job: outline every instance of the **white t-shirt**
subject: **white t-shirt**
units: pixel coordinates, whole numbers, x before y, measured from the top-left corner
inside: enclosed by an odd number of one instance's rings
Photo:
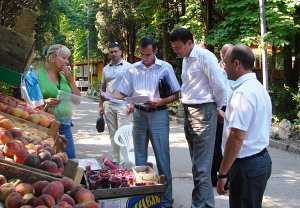
[[[255,73],[247,73],[236,80],[233,86],[233,93],[229,101],[225,114],[223,135],[222,144],[222,150],[224,155],[224,150],[231,128],[235,128],[246,132],[246,136],[244,140],[240,151],[237,158],[242,158],[253,155],[260,152],[269,145],[269,134],[271,126],[272,112],[272,106],[270,97],[268,93],[261,83],[257,79]]]

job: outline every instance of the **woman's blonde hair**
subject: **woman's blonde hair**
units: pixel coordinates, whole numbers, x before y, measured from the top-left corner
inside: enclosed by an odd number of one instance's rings
[[[61,44],[53,44],[55,45],[51,45],[48,49],[46,55],[46,62],[50,62],[52,58],[53,59],[56,56],[61,56],[59,57],[66,56],[70,56],[71,54],[71,53],[70,49],[65,46]]]

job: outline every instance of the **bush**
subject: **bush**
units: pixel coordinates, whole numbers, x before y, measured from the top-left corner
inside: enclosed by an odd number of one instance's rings
[[[300,92],[298,92],[298,93],[289,87],[285,85],[272,85],[270,88],[270,92],[269,92],[271,97],[273,109],[273,114],[280,120],[285,118],[289,120],[292,120],[297,119],[298,109],[300,109]],[[294,97],[296,93],[298,96]],[[297,110],[297,106],[298,104],[298,108]]]

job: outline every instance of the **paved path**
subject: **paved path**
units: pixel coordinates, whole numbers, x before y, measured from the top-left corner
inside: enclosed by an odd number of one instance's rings
[[[289,153],[275,149],[269,149],[273,162],[273,171],[267,187],[263,203],[265,208],[300,208],[300,155]],[[88,99],[84,99],[81,105],[75,108],[74,117],[75,126],[73,130],[76,146],[78,158],[99,157],[100,154],[105,153],[109,153],[110,142],[107,131],[100,134],[96,132],[95,125],[97,114],[98,103],[92,101]],[[183,126],[175,121],[171,122],[170,131],[171,161],[173,177],[173,186],[174,208],[181,208],[190,207],[191,193],[193,186],[191,171],[191,164],[189,156],[188,147],[184,137]],[[228,196],[220,196],[216,194],[216,208],[228,208]]]

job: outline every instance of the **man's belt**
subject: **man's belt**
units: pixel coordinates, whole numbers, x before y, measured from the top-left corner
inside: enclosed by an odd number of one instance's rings
[[[244,161],[251,159],[264,155],[267,151],[267,150],[265,147],[263,150],[253,155],[242,158],[236,158],[236,161],[241,161],[239,162]]]
[[[163,110],[167,109],[167,106],[163,105],[165,106],[160,106],[156,108],[147,107],[139,105],[135,105],[134,107],[139,110],[147,112],[152,112],[156,111]]]

